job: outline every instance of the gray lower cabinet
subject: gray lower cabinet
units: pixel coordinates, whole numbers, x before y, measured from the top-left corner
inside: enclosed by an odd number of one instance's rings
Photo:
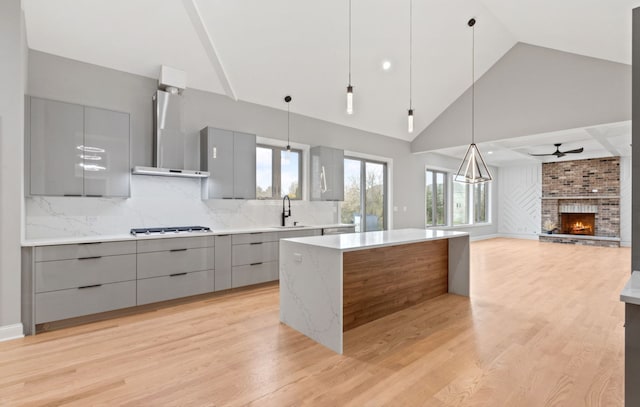
[[[279,278],[278,269],[278,242],[279,236],[278,232],[262,232],[258,233],[236,234],[232,236],[232,248],[231,252],[232,262],[232,287],[234,288],[276,280]]]
[[[640,305],[626,303],[625,306],[625,406],[636,406],[640,405]]]
[[[29,182],[28,193],[32,195],[130,197],[130,114],[34,97],[27,97],[26,151],[25,155]]]
[[[166,251],[143,253],[138,253],[137,258],[137,278],[140,279],[163,276],[169,276],[175,274],[212,269],[214,264],[213,259],[214,254],[213,248],[206,248],[176,249]],[[213,291],[213,285],[210,290]]]
[[[232,263],[231,259],[232,255],[232,235],[220,235],[215,237],[215,278],[215,285],[214,283],[215,292],[232,288]]]
[[[173,299],[207,293],[213,291],[214,283],[214,270],[203,270],[203,271],[184,273],[179,273],[166,276],[137,280],[137,304],[140,305]]]
[[[273,262],[260,263],[256,263],[240,266],[233,266],[233,287],[240,287],[278,280],[279,276],[278,261],[271,261]]]
[[[200,169],[212,173],[203,184],[203,199],[256,199],[256,135],[208,127],[201,130],[200,159]]]
[[[136,305],[136,281],[130,281],[74,288],[35,294],[35,324],[59,320],[108,311]]]

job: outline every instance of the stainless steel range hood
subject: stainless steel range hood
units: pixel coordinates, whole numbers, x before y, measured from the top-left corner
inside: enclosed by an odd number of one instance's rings
[[[171,80],[163,80],[167,76],[164,70],[172,68],[162,67],[161,77],[159,81],[160,88],[153,97],[153,167],[145,167],[137,166],[133,168],[132,174],[183,177],[193,177],[202,178],[210,176],[209,172],[197,170],[184,170],[184,154],[185,138],[183,128],[183,99],[180,91],[184,88],[185,80],[178,80],[179,85],[176,86],[175,76],[171,76]],[[177,74],[179,78],[184,78],[184,73],[172,69],[171,74]]]

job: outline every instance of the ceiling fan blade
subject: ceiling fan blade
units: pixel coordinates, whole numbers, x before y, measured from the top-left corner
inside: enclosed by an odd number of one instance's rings
[[[581,148],[576,149],[572,150],[570,150],[562,152],[564,154],[578,153],[582,153],[584,150],[585,149],[581,147]]]
[[[529,153],[530,156],[553,156],[556,154],[533,154]]]
[[[560,158],[565,156],[566,155],[565,152],[558,152],[554,155],[556,155],[556,157]]]

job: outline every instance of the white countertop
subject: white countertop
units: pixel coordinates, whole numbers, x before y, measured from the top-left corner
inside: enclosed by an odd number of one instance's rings
[[[620,301],[631,304],[640,305],[640,271],[633,271],[629,279],[620,294]]]
[[[349,224],[329,224],[325,225],[317,225],[297,227],[263,227],[249,228],[227,229],[217,229],[210,232],[172,233],[148,235],[140,235],[134,236],[128,233],[113,235],[80,236],[74,237],[64,237],[33,239],[28,239],[22,242],[23,247],[43,246],[54,245],[117,241],[138,240],[168,238],[196,237],[205,236],[211,236],[233,234],[271,232],[306,230],[341,227],[352,227],[355,225]]]
[[[343,234],[284,239],[283,240],[309,245],[344,251],[350,251],[380,247],[390,246],[434,240],[446,239],[464,236],[468,236],[468,233],[462,232],[445,230],[423,229],[398,229],[396,230],[380,231],[360,233]]]

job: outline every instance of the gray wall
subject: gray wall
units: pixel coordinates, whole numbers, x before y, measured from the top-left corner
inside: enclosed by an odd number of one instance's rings
[[[152,119],[151,98],[156,88],[156,80],[30,50],[28,95],[30,95],[130,112],[132,124],[132,165],[152,165]],[[410,154],[410,146],[408,142],[331,123],[293,113],[291,123],[291,141],[312,145],[327,145],[361,153],[386,157],[393,159],[392,174],[392,204],[400,208],[407,207],[407,211],[400,210],[393,214],[393,228],[424,227],[424,166]],[[235,102],[224,96],[207,92],[188,89],[184,94],[185,110],[185,124],[187,132],[187,148],[186,167],[193,169],[198,167],[198,131],[208,125],[253,133],[263,137],[286,140],[286,111],[245,102]],[[291,95],[295,98],[291,108],[295,111],[296,95]]]
[[[630,102],[631,98],[631,67],[627,65],[526,44],[518,43],[476,82],[476,124],[475,133],[477,142],[496,140],[605,123],[629,120],[631,116]],[[413,152],[431,151],[436,149],[469,144],[471,135],[470,122],[471,91],[467,90],[430,125],[414,139],[410,147]]]
[[[22,333],[20,327],[15,334],[12,325],[20,324],[20,292],[21,288],[20,271],[21,262],[20,258],[21,226],[23,201],[22,184],[22,168],[24,121],[24,107],[23,98],[25,82],[25,42],[24,23],[20,0],[2,0],[0,4],[0,72],[0,111],[0,280],[0,328],[4,328],[0,334],[0,339]]]

